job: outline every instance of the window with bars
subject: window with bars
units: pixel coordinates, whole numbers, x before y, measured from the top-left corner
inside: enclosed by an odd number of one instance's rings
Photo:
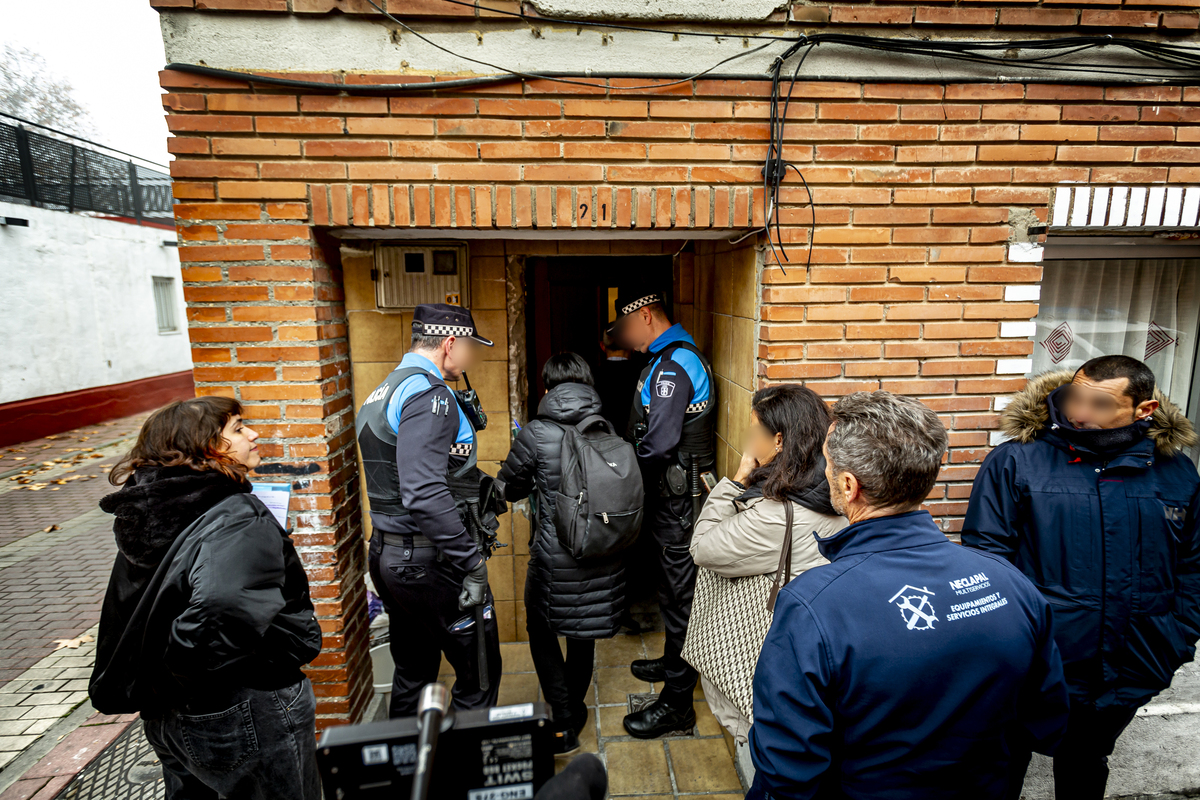
[[[152,277],[158,333],[173,333],[178,331],[174,285],[174,277]]]

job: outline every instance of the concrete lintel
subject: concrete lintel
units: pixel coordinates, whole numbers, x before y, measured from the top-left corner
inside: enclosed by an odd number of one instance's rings
[[[657,0],[653,3],[642,0],[529,0],[539,14],[573,19],[634,20],[658,21],[671,20],[702,22],[763,22],[774,12],[787,9],[788,0],[739,0],[735,3],[724,0]]]
[[[793,44],[745,38],[754,35],[798,35],[802,31],[772,24],[726,24],[723,30],[701,24],[672,23],[706,35],[674,37],[670,32],[618,30],[561,23],[497,20],[414,24],[414,28],[437,47],[379,18],[339,15],[312,17],[278,14],[251,17],[162,8],[160,15],[167,61],[206,65],[222,69],[282,72],[321,72],[354,71],[468,76],[496,74],[504,70],[527,72],[562,72],[603,75],[617,73],[673,77],[699,73],[734,55],[747,54],[718,68],[720,74],[764,78],[773,60]],[[804,63],[802,79],[847,81],[1018,82],[1032,78],[1064,83],[1097,78],[1094,73],[1051,72],[1017,67],[998,76],[993,65],[888,53],[828,44],[812,48]],[[1084,53],[1077,62],[1123,68],[1145,63],[1122,50]],[[953,32],[944,39],[991,40],[993,32]],[[1118,73],[1104,76],[1111,83],[1139,82]],[[757,52],[750,52],[764,42],[768,46]],[[858,32],[830,28],[830,32]]]
[[[744,230],[719,229],[715,230],[661,229],[638,230],[620,229],[555,229],[543,230],[515,229],[403,228],[344,227],[331,229],[328,233],[336,238],[346,240],[422,240],[426,239],[493,240],[672,240],[704,239],[708,240],[731,239],[745,234]]]

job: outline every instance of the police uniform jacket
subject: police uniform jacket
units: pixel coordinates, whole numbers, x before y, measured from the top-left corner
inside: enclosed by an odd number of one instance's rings
[[[464,573],[479,564],[482,557],[465,527],[460,507],[468,494],[478,495],[478,469],[471,462],[476,444],[475,433],[434,363],[423,356],[410,352],[404,356],[398,368],[370,395],[359,412],[359,442],[366,472],[372,524],[376,530],[408,536],[422,535],[432,542],[447,562]],[[382,453],[373,428],[383,425],[395,436],[394,451]],[[421,373],[396,382],[397,371],[419,367]],[[462,486],[455,496],[451,484],[459,472]]]
[[[695,341],[681,325],[675,324],[656,338],[649,348],[653,358],[644,371],[638,386],[631,421],[631,429],[638,422],[645,422],[646,430],[639,444],[637,454],[644,470],[652,475],[659,473],[676,460],[686,466],[686,458],[695,455],[705,462],[711,461],[713,444],[711,420],[716,419],[709,407],[715,396],[710,367],[695,349]]]

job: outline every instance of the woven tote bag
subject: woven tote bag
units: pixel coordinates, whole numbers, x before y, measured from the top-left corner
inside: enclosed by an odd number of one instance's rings
[[[786,529],[779,565],[774,576],[769,574],[727,578],[705,568],[698,568],[695,590],[682,657],[720,690],[747,719],[753,720],[753,702],[752,683],[760,651],[771,624],[776,597],[780,588],[791,580],[791,565],[793,510],[791,502],[785,501]]]

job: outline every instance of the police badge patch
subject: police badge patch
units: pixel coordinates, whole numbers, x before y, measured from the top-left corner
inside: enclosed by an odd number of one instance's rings
[[[675,385],[674,381],[660,380],[656,383],[656,395],[661,398],[668,398],[672,396],[675,389]]]

